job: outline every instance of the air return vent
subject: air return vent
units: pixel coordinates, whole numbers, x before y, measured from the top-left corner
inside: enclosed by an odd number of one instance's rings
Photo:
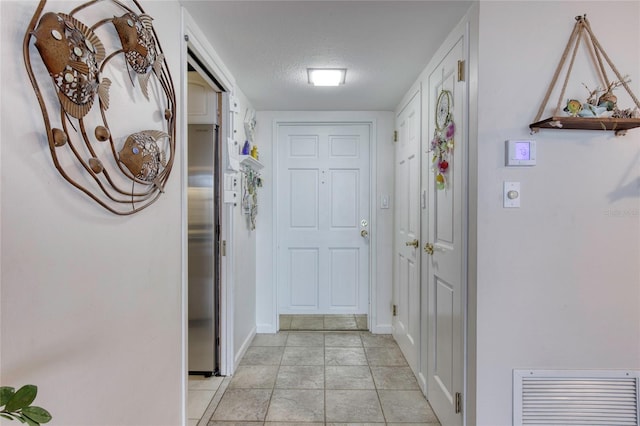
[[[527,425],[563,426],[576,425],[601,425],[612,426],[617,425],[640,426],[639,404],[640,396],[640,371],[549,370],[514,370],[513,377],[514,401],[514,426]]]

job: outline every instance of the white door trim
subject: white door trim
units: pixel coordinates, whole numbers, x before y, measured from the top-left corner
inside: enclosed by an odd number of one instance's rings
[[[377,173],[377,121],[374,117],[362,119],[362,113],[345,113],[339,118],[335,117],[335,113],[329,115],[317,112],[308,115],[315,118],[277,118],[273,120],[272,135],[272,166],[274,183],[279,181],[278,154],[278,131],[281,126],[294,125],[314,125],[349,124],[368,125],[370,130],[369,141],[370,150],[369,155],[370,168],[369,177],[370,204],[369,209],[370,234],[369,255],[369,292],[368,315],[368,326],[371,331],[372,325],[377,324],[376,311],[377,293],[377,280],[375,270],[375,257],[377,245],[377,207],[377,185],[375,177]],[[273,247],[272,254],[273,258],[272,317],[272,323],[276,325],[274,332],[279,330],[278,281],[277,265],[278,259],[278,219],[279,213],[277,184],[273,186],[273,237],[272,241]]]
[[[182,7],[182,33],[185,38],[181,44],[180,66],[181,84],[181,122],[180,135],[182,140],[186,140],[188,128],[187,105],[187,66],[188,50],[192,51],[215,77],[224,90],[221,129],[221,140],[225,142],[230,135],[234,124],[230,121],[228,94],[233,93],[235,85],[234,79],[193,19],[186,10]],[[227,256],[222,258],[220,275],[220,374],[225,375],[233,374],[234,369],[233,296],[233,213],[231,205],[223,205],[221,213],[221,239],[227,241]],[[187,247],[188,242],[187,227],[187,194],[186,190],[187,176],[187,149],[185,144],[178,144],[182,158],[181,165],[182,169],[181,182],[182,194],[181,198],[182,208],[182,254],[181,259],[182,281],[181,285],[182,373],[184,380],[182,394],[183,419],[186,419],[186,405],[188,368],[187,364],[188,336],[188,292]],[[227,158],[226,153],[226,144],[222,143],[223,158]]]

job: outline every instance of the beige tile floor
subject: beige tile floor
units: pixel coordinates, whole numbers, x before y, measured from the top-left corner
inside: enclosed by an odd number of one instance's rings
[[[257,335],[241,361],[233,377],[225,378],[199,422],[193,424],[204,426],[258,425],[273,426],[280,423],[329,424],[362,423],[439,425],[438,420],[421,392],[413,375],[397,345],[391,336],[358,331],[340,332],[318,331],[311,332],[282,331],[272,335]]]
[[[336,330],[340,331],[347,330],[359,330],[364,331],[368,330],[367,315],[289,315],[281,314],[279,318],[281,332],[282,331],[296,330],[294,331]]]
[[[204,415],[207,408],[224,381],[225,377],[213,377],[205,378],[202,376],[189,376],[188,385],[187,412],[188,416],[188,426],[196,426]]]

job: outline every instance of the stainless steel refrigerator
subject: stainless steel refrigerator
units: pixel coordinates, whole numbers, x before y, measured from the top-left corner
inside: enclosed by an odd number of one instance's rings
[[[188,366],[189,374],[199,374],[207,376],[218,373],[218,345],[217,333],[219,321],[218,315],[219,291],[219,239],[217,233],[219,229],[219,177],[215,165],[219,163],[217,133],[217,125],[209,124],[189,124],[188,129],[188,324]]]

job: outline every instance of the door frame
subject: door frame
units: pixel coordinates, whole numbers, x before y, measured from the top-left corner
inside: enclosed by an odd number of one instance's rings
[[[373,324],[377,324],[376,311],[373,307],[377,306],[377,280],[375,272],[375,256],[377,245],[377,208],[377,186],[375,177],[377,173],[377,122],[376,118],[363,119],[361,114],[347,112],[337,117],[319,112],[310,113],[308,118],[300,116],[288,118],[278,118],[273,120],[272,137],[272,165],[274,186],[273,187],[273,237],[272,241],[273,247],[272,254],[273,260],[272,280],[273,284],[272,293],[272,322],[275,326],[275,332],[280,331],[278,292],[279,292],[278,275],[278,222],[279,212],[281,208],[278,204],[279,189],[276,183],[279,182],[280,173],[278,157],[278,145],[279,129],[284,126],[297,125],[347,125],[351,124],[360,125],[365,125],[369,127],[369,193],[370,197],[369,208],[369,248],[368,252],[369,264],[369,289],[368,312],[367,318],[369,331]]]
[[[229,107],[229,96],[234,92],[235,82],[230,73],[193,19],[185,9],[181,8],[182,33],[184,38],[180,42],[180,69],[182,97],[180,101],[181,115],[180,138],[187,141],[188,125],[187,99],[188,87],[188,51],[193,52],[215,78],[223,90],[220,129],[221,156],[227,158],[227,144],[222,142],[227,140],[233,128],[232,114]],[[233,311],[233,231],[233,206],[222,203],[220,221],[221,228],[219,239],[227,242],[226,249],[227,255],[221,258],[220,267],[220,327],[219,331],[220,345],[220,375],[228,375],[234,372],[233,338],[234,334]],[[182,396],[183,416],[186,420],[188,381],[188,266],[187,249],[188,245],[187,214],[187,144],[178,144],[181,157],[181,232],[182,236],[181,247],[181,330],[182,364],[181,373],[183,377]]]

